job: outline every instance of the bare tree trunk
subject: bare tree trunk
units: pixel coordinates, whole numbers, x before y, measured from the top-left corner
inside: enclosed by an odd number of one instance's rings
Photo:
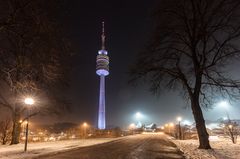
[[[6,137],[5,135],[2,139],[2,145],[5,145],[7,141],[6,142]]]
[[[14,112],[12,113],[13,117],[12,115],[13,123],[12,136],[11,141],[11,145],[14,144],[18,144],[19,142],[21,127],[21,123],[19,122],[20,120],[20,112],[16,111],[18,112]]]
[[[232,128],[228,128],[229,134],[233,144],[236,144],[237,139],[237,135],[235,134],[234,133],[233,126]]]
[[[209,135],[206,129],[205,122],[201,108],[199,102],[199,100],[195,98],[192,98],[191,101],[191,105],[194,118],[196,123],[196,127],[199,139],[199,147],[197,148],[202,149],[211,149],[211,147],[209,143]]]
[[[1,143],[4,145],[8,142],[10,138],[9,139],[10,135],[9,133],[10,131],[11,122],[9,118],[5,119],[4,121],[0,122],[0,129]]]

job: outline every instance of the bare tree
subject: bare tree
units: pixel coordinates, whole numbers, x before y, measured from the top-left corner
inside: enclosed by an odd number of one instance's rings
[[[10,142],[11,136],[11,120],[8,118],[4,119],[6,120],[0,122],[0,139],[2,144],[5,145],[9,140]]]
[[[233,120],[228,119],[228,120],[225,121],[224,119],[221,123],[221,125],[222,125],[225,132],[230,138],[232,142],[232,143],[236,144],[237,142],[237,138],[239,134],[240,131],[238,123]]]
[[[31,95],[32,96],[37,96],[36,104],[38,108],[32,108],[30,116],[36,115],[40,112],[49,112],[53,110],[56,112],[63,111],[66,107],[66,103],[61,93],[57,93],[57,89],[66,85],[66,78],[69,55],[69,49],[67,41],[63,39],[59,27],[51,18],[47,10],[45,10],[46,4],[51,3],[44,0],[7,0],[1,2],[0,8],[1,12],[0,19],[0,65],[0,85],[1,89],[0,96],[0,106],[8,108],[12,114],[13,125],[12,134],[12,139],[11,144],[15,144],[19,143],[20,125],[20,118],[27,118],[23,116],[26,109],[26,107],[23,102],[24,97]]]
[[[164,87],[181,90],[181,93],[190,104],[195,121],[199,139],[199,149],[210,149],[209,138],[206,128],[202,110],[202,107],[207,107],[211,105],[217,95],[221,95],[225,97],[236,97],[239,95],[240,81],[232,78],[227,70],[227,66],[235,59],[239,59],[239,49],[236,44],[240,34],[240,18],[239,13],[240,5],[240,1],[232,0],[161,0],[155,16],[156,20],[156,26],[153,38],[149,46],[146,51],[140,54],[136,64],[132,69],[133,81],[139,78],[143,78],[151,83],[153,92],[159,92]]]

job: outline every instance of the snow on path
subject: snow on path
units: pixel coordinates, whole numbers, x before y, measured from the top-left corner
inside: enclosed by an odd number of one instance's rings
[[[55,155],[47,156],[43,159],[69,159],[67,158],[76,159],[184,159],[182,152],[178,150],[175,144],[168,140],[166,135],[158,133],[146,133],[137,135],[129,136],[121,140],[115,141],[110,143],[93,146],[66,152],[64,153],[60,153]]]
[[[0,148],[0,159],[21,159],[32,158],[43,155],[48,154],[54,154],[60,152],[68,151],[68,150],[86,146],[94,145],[108,142],[120,139],[118,138],[100,138],[96,139],[92,139],[72,140],[68,140],[51,142],[31,143],[28,144],[28,150],[25,154],[23,151],[24,147],[24,144],[10,145],[1,145]]]
[[[199,145],[198,140],[172,140],[179,148],[182,152],[183,151],[187,159],[240,159],[240,143],[234,144],[229,140],[231,139],[218,138],[220,139],[210,141],[210,144],[213,149],[211,150],[207,150],[197,149],[198,145]]]

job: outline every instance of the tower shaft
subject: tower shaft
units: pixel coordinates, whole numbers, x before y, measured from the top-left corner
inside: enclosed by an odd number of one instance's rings
[[[106,128],[105,115],[105,77],[106,76],[102,75],[100,77],[100,88],[99,101],[99,105],[98,120],[98,128],[100,129],[104,129]]]
[[[106,127],[105,110],[105,76],[109,75],[109,58],[107,54],[108,54],[107,50],[105,48],[105,36],[104,25],[104,21],[102,24],[102,33],[101,37],[102,43],[101,50],[98,51],[98,54],[96,60],[96,74],[100,76],[100,86],[99,103],[98,120],[98,129],[105,129]]]

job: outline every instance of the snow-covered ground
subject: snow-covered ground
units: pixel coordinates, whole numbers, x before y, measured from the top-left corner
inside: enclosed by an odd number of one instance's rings
[[[198,145],[198,140],[172,140],[178,147],[181,151],[183,151],[187,159],[240,159],[240,140],[238,144],[233,144],[230,139],[214,136],[210,136],[210,141],[211,147],[214,149],[210,150],[203,150],[197,149]]]
[[[120,139],[118,138],[100,138],[98,139],[92,139],[72,140],[68,140],[51,142],[31,143],[28,144],[28,150],[25,154],[23,151],[24,147],[24,144],[10,145],[1,145],[0,148],[0,159],[26,159],[33,158],[46,155],[49,154],[53,154],[61,152],[66,151],[80,147],[87,146],[104,143]]]

